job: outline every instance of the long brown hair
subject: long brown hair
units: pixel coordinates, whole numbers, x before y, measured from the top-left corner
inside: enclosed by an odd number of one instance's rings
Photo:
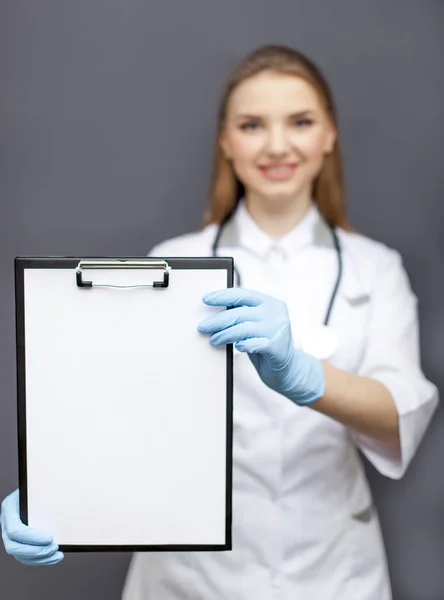
[[[205,224],[215,223],[219,224],[227,220],[235,210],[239,200],[245,193],[244,187],[237,177],[230,163],[220,148],[219,139],[225,124],[228,103],[232,93],[238,85],[247,79],[265,71],[269,71],[296,76],[305,80],[316,90],[333,125],[338,130],[337,114],[330,88],[320,70],[306,57],[296,50],[283,46],[264,46],[250,53],[234,70],[229,77],[222,95],[218,115],[218,122],[215,154],[209,204],[205,216]],[[322,168],[314,183],[313,196],[321,213],[330,225],[348,229],[352,229],[347,219],[345,194],[340,146],[339,140],[337,136],[332,152],[326,155]]]

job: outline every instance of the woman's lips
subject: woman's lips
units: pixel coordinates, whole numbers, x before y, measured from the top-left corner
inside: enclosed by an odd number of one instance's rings
[[[275,163],[277,164],[261,165],[260,164],[259,169],[265,178],[272,181],[286,181],[292,178],[297,168],[297,164],[291,163]]]

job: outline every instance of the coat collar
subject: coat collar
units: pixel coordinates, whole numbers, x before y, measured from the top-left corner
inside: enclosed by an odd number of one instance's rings
[[[260,228],[248,213],[245,201],[241,199],[233,216],[224,227],[219,242],[219,247],[242,247],[260,258],[265,258],[272,248],[279,250],[285,259],[289,259],[301,249],[312,244],[334,247],[331,232],[315,203],[313,202],[308,212],[300,222],[288,233],[279,240],[273,240]]]

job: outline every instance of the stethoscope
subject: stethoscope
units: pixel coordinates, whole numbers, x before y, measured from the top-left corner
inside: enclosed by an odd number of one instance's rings
[[[306,332],[301,337],[301,349],[305,352],[312,355],[321,360],[326,360],[332,357],[336,351],[338,346],[338,337],[336,333],[329,325],[330,319],[342,277],[342,254],[341,247],[336,229],[329,224],[327,224],[332,236],[337,256],[337,275],[333,289],[330,298],[324,320],[322,325],[318,325]],[[232,215],[229,215],[219,226],[212,245],[212,256],[216,258],[221,237]],[[234,268],[236,283],[238,287],[242,287],[242,279],[239,270],[235,264]]]

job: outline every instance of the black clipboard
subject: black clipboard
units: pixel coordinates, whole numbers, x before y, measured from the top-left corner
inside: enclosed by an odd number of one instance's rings
[[[135,391],[142,381],[152,381],[151,392],[165,391],[158,410],[163,411],[172,394],[181,366],[174,356],[169,356],[162,341],[154,341],[160,326],[167,337],[187,320],[185,304],[191,313],[201,291],[210,291],[216,280],[223,287],[233,287],[233,258],[135,257],[16,257],[15,263],[18,434],[20,513],[23,523],[52,533],[62,551],[206,551],[231,550],[233,409],[233,346],[222,347],[224,365],[223,382],[220,375],[221,354],[213,355],[204,368],[209,372],[199,371],[199,357],[208,357],[191,328],[183,327],[183,337],[195,343],[196,361],[181,348],[190,371],[196,367],[195,381],[208,390],[212,371],[224,392],[224,402],[214,393],[212,409],[224,418],[217,424],[206,404],[187,394],[188,400],[201,414],[193,418],[193,428],[204,415],[219,444],[214,450],[203,426],[196,425],[196,431],[181,439],[181,446],[172,451],[175,431],[178,437],[182,434],[172,410],[145,420],[144,425],[151,428],[151,435],[139,435],[137,444],[120,423],[131,414],[119,402],[135,396],[121,394],[123,370],[137,378],[127,389]],[[111,410],[103,398],[107,392],[118,406],[109,427],[115,427],[115,444],[128,440],[118,448],[123,452],[131,445],[127,465],[148,445],[151,450],[149,468],[126,480],[121,461],[110,476],[127,482],[129,489],[140,491],[108,521],[103,514],[113,495],[104,496],[96,478],[105,477],[107,456],[99,457],[102,445],[89,438],[100,440],[113,451],[104,413]],[[214,480],[219,495],[204,488],[199,478],[206,472],[210,480],[213,475],[205,462],[190,473],[196,478],[175,486],[173,477],[164,483],[152,465],[154,460],[174,474],[179,454],[195,457],[196,464],[213,451],[220,473]],[[136,522],[157,531],[144,539],[133,524],[130,542],[115,531],[118,523],[125,529],[125,519],[131,520],[143,504],[143,493],[149,493],[148,482],[144,488],[144,477],[160,483],[156,498],[145,518]],[[97,349],[98,330],[108,335],[108,343],[101,341],[104,350],[111,358],[120,348],[115,339],[143,341],[139,352],[130,347],[139,366],[132,371],[125,362],[107,364]],[[170,495],[180,490],[193,517],[209,520],[197,534],[182,514],[182,520],[170,510],[174,502]],[[159,436],[159,445],[168,458],[156,456],[147,441],[157,437],[153,422],[163,423],[162,416],[172,414],[171,423],[163,422],[170,438],[168,444]],[[219,513],[211,516],[203,503],[199,515],[193,503],[193,486],[211,499],[213,493]],[[87,476],[98,497],[78,493],[68,478],[71,472],[78,481]],[[93,527],[101,519],[98,531],[85,533],[86,543],[82,543],[82,534],[68,523],[71,518],[79,525],[81,515]],[[112,378],[102,387],[108,391],[89,398],[95,373],[98,378]],[[145,328],[137,337],[134,331],[134,311],[141,311]],[[181,413],[185,426],[192,421],[175,399],[171,406]],[[149,392],[131,408],[153,403]],[[70,429],[75,424],[87,423],[76,437]],[[86,447],[95,447],[90,456],[95,468],[86,460]],[[166,360],[170,360],[167,376],[159,379]],[[164,509],[165,528],[159,527],[154,518],[161,519]],[[150,352],[150,360],[140,361],[141,351]],[[66,453],[66,466],[53,456]],[[205,440],[208,446],[197,449],[198,439]],[[145,375],[141,364],[152,374],[152,380]],[[137,281],[127,282],[130,275],[140,277]],[[76,470],[76,458],[83,467],[81,472]],[[90,360],[93,356],[98,360],[92,369]],[[136,429],[142,419],[131,420]],[[194,300],[187,297],[199,288]],[[160,505],[165,492],[165,507]],[[114,325],[114,337],[108,334]],[[66,394],[61,392],[66,381]]]

